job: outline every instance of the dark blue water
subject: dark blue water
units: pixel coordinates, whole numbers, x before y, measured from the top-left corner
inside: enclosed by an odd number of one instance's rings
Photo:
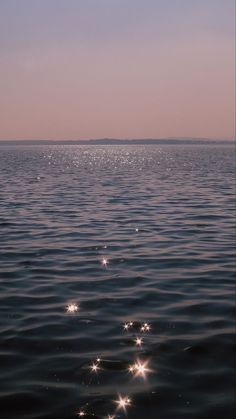
[[[0,289],[1,293],[0,338],[0,416],[4,419],[43,419],[106,418],[110,414],[116,418],[145,419],[233,418],[235,411],[235,365],[234,361],[235,341],[235,292],[234,279],[235,267],[234,146],[56,146],[0,147]],[[69,303],[79,309],[73,313],[67,313]],[[150,330],[141,328],[145,322],[150,326]],[[136,345],[136,337],[141,338],[141,345]],[[108,264],[101,264],[104,257]]]

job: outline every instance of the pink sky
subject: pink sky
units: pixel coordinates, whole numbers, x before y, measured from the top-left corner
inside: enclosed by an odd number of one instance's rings
[[[0,76],[0,139],[81,139],[111,137],[116,138],[204,137],[229,139],[234,137],[234,67],[234,34],[233,1],[204,1],[145,0],[130,0],[127,8],[123,0],[111,2],[100,0],[100,8],[95,7],[97,3],[90,0],[85,1],[63,0],[58,3],[53,0],[39,2],[22,0],[20,9],[16,0],[2,0],[0,8],[0,49],[1,55]]]

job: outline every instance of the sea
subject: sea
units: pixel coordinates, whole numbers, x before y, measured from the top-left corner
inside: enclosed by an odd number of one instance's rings
[[[0,418],[5,419],[118,419],[233,419],[236,413],[235,338],[235,148],[234,144],[92,145],[5,145],[0,148]]]

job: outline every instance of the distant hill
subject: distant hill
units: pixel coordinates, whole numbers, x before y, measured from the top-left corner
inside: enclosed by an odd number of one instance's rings
[[[79,140],[39,140],[0,140],[0,145],[67,145],[130,145],[158,145],[171,144],[206,144],[210,145],[217,144],[231,144],[235,142],[234,140],[213,139],[201,138],[166,138],[154,139],[150,138],[140,139],[120,139],[105,138],[101,139]]]

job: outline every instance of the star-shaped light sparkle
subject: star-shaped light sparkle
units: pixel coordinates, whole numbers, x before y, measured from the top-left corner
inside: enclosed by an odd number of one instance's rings
[[[69,303],[66,307],[66,311],[69,313],[74,313],[78,312],[79,308],[79,306],[77,304],[73,303]]]
[[[140,327],[141,332],[149,332],[151,329],[151,327],[149,323],[144,323],[143,325],[142,323],[141,329]]]
[[[131,400],[128,396],[124,397],[119,396],[119,398],[116,402],[118,406],[118,410],[123,409],[125,412],[126,410],[126,408],[131,405]]]
[[[130,330],[128,329],[134,326],[134,322],[132,321],[128,321],[130,322],[125,322],[123,325],[123,329],[126,331]]]
[[[136,370],[135,365],[130,365],[128,369],[130,373],[135,373]]]
[[[100,369],[98,365],[94,363],[90,366],[91,372],[98,372],[99,368]]]
[[[99,357],[97,357],[95,362],[94,362],[90,365],[90,369],[92,373],[93,372],[97,373],[101,368],[99,365],[101,361],[101,358]]]
[[[143,338],[139,337],[136,337],[134,341],[136,346],[137,346],[141,347],[143,343]]]
[[[108,263],[108,259],[104,257],[103,257],[101,261],[102,266],[107,267]]]
[[[128,369],[130,373],[131,373],[136,377],[141,377],[146,378],[147,373],[151,372],[151,371],[148,367],[148,361],[143,362],[139,360],[137,360],[134,364],[130,365]]]

